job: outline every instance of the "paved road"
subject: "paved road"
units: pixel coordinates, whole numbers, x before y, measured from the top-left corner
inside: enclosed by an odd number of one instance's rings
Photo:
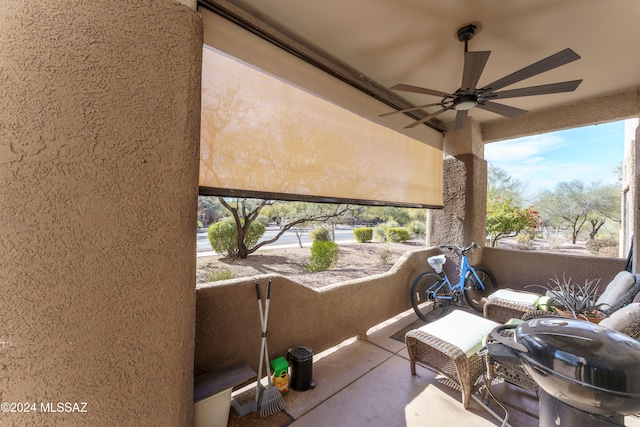
[[[293,231],[288,230],[275,242],[264,247],[271,247],[285,245],[298,245],[298,239]],[[336,243],[354,240],[353,227],[345,226],[341,226],[335,230],[335,239]],[[197,252],[203,252],[212,251],[207,235],[206,230],[197,232]],[[268,227],[260,241],[268,240],[274,237],[281,230],[277,227]],[[310,245],[311,241],[307,232],[301,238],[303,245]]]

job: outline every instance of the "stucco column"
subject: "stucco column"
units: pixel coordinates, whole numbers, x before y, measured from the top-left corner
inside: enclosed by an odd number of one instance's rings
[[[186,426],[191,425],[195,304],[195,222],[196,218],[202,28],[192,0],[180,2],[174,0],[39,2],[4,0],[0,3],[0,89],[3,105],[0,118],[0,402],[33,403],[32,413],[0,413],[0,424],[27,426]]]
[[[467,125],[464,129],[447,133],[444,139],[444,206],[442,210],[430,210],[427,219],[427,245],[452,244],[465,245],[474,242],[481,246],[485,244],[486,226],[486,204],[487,164],[484,158],[484,146],[480,123],[470,116],[467,121]]]

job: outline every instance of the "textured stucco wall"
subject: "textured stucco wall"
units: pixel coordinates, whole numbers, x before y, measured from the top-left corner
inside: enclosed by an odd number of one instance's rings
[[[411,308],[409,296],[411,284],[417,274],[428,269],[426,258],[441,252],[433,247],[408,253],[389,273],[338,284],[317,290],[298,284],[278,275],[274,276],[268,325],[270,358],[285,355],[289,347],[301,345],[311,346],[316,354],[354,336],[362,336],[373,326]],[[260,351],[260,324],[255,289],[255,281],[251,279],[236,279],[223,282],[217,282],[199,286],[197,290],[196,339],[195,361],[196,369],[203,371],[220,369],[238,362],[246,362],[257,371]],[[475,263],[487,267],[495,276],[500,288],[524,289],[527,285],[545,283],[556,274],[561,277],[564,272],[580,283],[587,279],[600,278],[603,287],[623,268],[624,260],[608,258],[484,248],[475,251]],[[263,295],[268,276],[261,276],[260,280]],[[454,262],[447,262],[446,266],[454,267]]]
[[[444,182],[443,191],[444,205],[442,210],[429,210],[427,220],[427,244],[436,246],[442,244],[468,245],[473,242],[484,246],[486,231],[486,215],[487,164],[484,158],[484,145],[482,139],[480,123],[473,118],[469,118],[464,129],[447,134],[444,141],[445,156],[443,166]]]
[[[40,426],[88,426],[191,425],[195,304],[195,227],[198,158],[200,70],[202,34],[200,18],[193,9],[174,0],[41,2],[3,0],[0,4],[0,87],[3,107],[0,111],[0,380],[0,402],[36,402],[38,413],[0,414],[1,425]],[[87,402],[86,413],[40,413],[40,402]]]
[[[543,285],[556,276],[560,278],[564,275],[576,282],[582,284],[585,280],[600,279],[598,291],[602,292],[608,283],[614,278],[616,274],[624,269],[625,259],[574,255],[570,255],[546,252],[511,250],[486,247],[482,249],[479,263],[486,267],[493,273],[500,288],[510,288],[541,293],[544,289],[538,288],[528,288],[527,286],[532,284]]]
[[[274,274],[268,323],[270,357],[274,358],[285,354],[290,347],[302,345],[309,346],[318,353],[354,336],[364,336],[369,328],[410,308],[410,287],[416,275],[428,268],[426,257],[440,253],[436,248],[425,248],[405,254],[388,273],[338,284],[317,290],[295,283],[282,276]],[[258,371],[261,332],[254,279],[238,279],[199,286],[197,291],[196,340],[195,363],[199,371],[217,370],[237,362],[246,362]],[[259,278],[264,292],[268,276]]]

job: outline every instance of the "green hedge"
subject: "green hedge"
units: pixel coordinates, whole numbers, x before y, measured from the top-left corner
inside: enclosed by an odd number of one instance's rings
[[[399,227],[389,228],[386,230],[387,240],[395,243],[404,242],[410,239],[410,233],[407,228]]]
[[[373,228],[367,227],[362,227],[354,229],[354,235],[356,240],[360,243],[364,243],[371,242],[373,237]]]
[[[330,268],[337,262],[339,253],[339,248],[337,244],[331,241],[314,241],[311,248],[311,256],[310,263],[302,266],[309,272],[316,272],[328,270]]]

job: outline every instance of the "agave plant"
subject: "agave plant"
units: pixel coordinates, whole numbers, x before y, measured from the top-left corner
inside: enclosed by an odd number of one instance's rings
[[[582,317],[597,316],[598,309],[598,305],[596,305],[598,286],[600,279],[586,280],[584,285],[580,285],[575,282],[572,282],[572,278],[566,279],[564,274],[561,281],[556,275],[545,285],[535,285],[545,288],[550,299],[550,305],[570,312],[574,318]]]

